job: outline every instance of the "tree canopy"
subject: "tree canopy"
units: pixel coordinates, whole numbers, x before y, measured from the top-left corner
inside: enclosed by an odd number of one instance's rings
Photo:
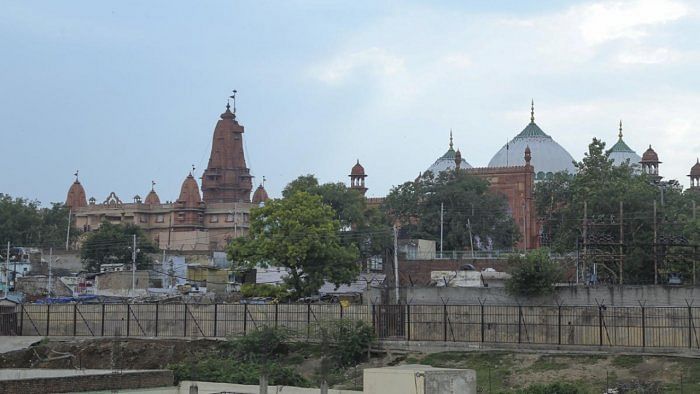
[[[133,224],[113,224],[105,220],[97,230],[87,233],[81,246],[81,259],[86,272],[99,272],[101,264],[116,263],[128,264],[132,262],[133,235],[135,234],[137,239],[137,248],[136,263],[137,269],[146,269],[153,262],[148,253],[154,253],[158,251],[156,247],[146,235],[141,228]]]
[[[234,262],[235,268],[253,268],[257,266],[278,266],[287,268],[290,273],[285,280],[288,287],[293,290],[295,299],[317,293],[325,280],[338,285],[355,280],[359,271],[357,260],[360,256],[356,246],[343,244],[340,237],[341,223],[331,206],[323,202],[321,196],[302,191],[290,192],[282,199],[269,200],[264,206],[251,210],[250,230],[248,236],[234,239],[227,249],[229,259]]]
[[[528,252],[525,256],[515,255],[511,255],[508,261],[511,269],[511,276],[506,283],[506,290],[511,294],[518,296],[530,297],[549,294],[553,293],[555,284],[561,280],[562,276],[562,271],[560,266],[555,262],[550,259],[548,250],[544,249],[538,249]]]
[[[13,245],[18,246],[56,247],[65,245],[69,211],[63,204],[54,203],[49,207],[41,207],[39,201],[33,201],[22,198],[14,198],[6,194],[0,193],[0,242],[9,242]],[[73,242],[78,236],[80,232],[72,227],[70,237]]]
[[[521,237],[519,230],[509,212],[509,208],[505,197],[490,190],[488,181],[460,171],[445,171],[435,176],[431,172],[427,172],[414,182],[407,182],[393,188],[385,200],[383,208],[387,215],[400,222],[403,230],[409,237],[436,240],[440,240],[440,220],[441,204],[444,204],[443,224],[443,250],[462,250],[470,247],[469,225],[476,242],[480,238],[484,248],[488,248],[490,243],[493,248],[512,247]]]

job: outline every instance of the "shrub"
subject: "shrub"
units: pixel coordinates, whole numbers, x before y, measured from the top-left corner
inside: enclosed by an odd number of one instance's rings
[[[287,329],[264,326],[260,328],[250,332],[246,335],[241,337],[233,337],[228,340],[234,351],[240,358],[250,361],[264,361],[278,358],[278,356],[288,353],[288,347],[286,343],[291,338],[291,332]]]
[[[240,361],[232,358],[204,358],[206,359],[184,361],[176,364],[167,365],[173,371],[176,381],[189,380],[197,380],[226,383],[249,384],[258,384],[260,375],[265,371],[269,378],[270,384],[309,387],[309,382],[292,368],[282,366],[277,363],[268,363],[264,365],[253,362]]]
[[[555,382],[556,383],[544,384],[535,384],[523,389],[520,389],[515,392],[518,394],[576,394],[583,393],[583,391],[574,385],[569,383]]]
[[[539,249],[527,253],[524,257],[519,255],[514,255],[509,258],[509,265],[512,267],[511,276],[506,283],[506,290],[513,295],[529,297],[550,294],[554,291],[554,285],[561,280],[562,275],[560,268],[557,263],[552,261],[549,256],[548,250],[544,249]]]
[[[253,284],[247,283],[241,285],[240,291],[243,297],[269,297],[274,298],[281,299],[285,298],[288,294],[286,286],[269,284],[265,283],[261,284]]]
[[[341,319],[334,321],[319,324],[319,334],[322,340],[322,351],[326,353],[326,356],[333,360],[337,367],[351,366],[365,359],[369,346],[376,340],[373,328],[364,321],[355,321],[348,319]]]

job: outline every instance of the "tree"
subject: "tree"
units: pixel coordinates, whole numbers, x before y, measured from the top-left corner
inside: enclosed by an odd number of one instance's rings
[[[436,177],[429,171],[414,182],[408,182],[393,188],[386,199],[383,208],[387,215],[399,221],[409,237],[440,240],[440,222],[441,206],[444,206],[443,223],[443,234],[444,250],[458,250],[470,247],[470,227],[472,236],[478,236],[486,242],[490,238],[494,248],[512,247],[520,238],[519,230],[510,214],[507,202],[504,196],[490,191],[488,181],[460,171],[443,171]]]
[[[506,289],[510,294],[525,297],[531,297],[550,294],[554,291],[554,285],[561,280],[562,274],[561,269],[558,264],[551,260],[549,256],[549,251],[545,249],[539,249],[529,252],[524,256],[518,255],[514,255],[509,258],[509,264],[511,267],[511,276],[506,283]]]
[[[22,198],[13,198],[9,195],[0,193],[0,241],[5,242],[9,241],[16,246],[22,246],[55,247],[65,245],[69,211],[63,204],[54,203],[48,208],[41,208],[39,201],[33,201]],[[77,229],[71,228],[70,237],[71,241],[75,240],[80,233]]]
[[[355,280],[359,271],[359,266],[356,262],[359,256],[358,248],[353,245],[342,245],[340,238],[340,223],[331,207],[323,203],[320,196],[302,192],[295,192],[287,197],[268,201],[263,207],[251,209],[251,221],[248,235],[232,241],[227,250],[229,258],[239,268],[253,268],[257,266],[278,266],[287,268],[290,273],[285,280],[295,299],[317,293],[325,280],[338,285]]]
[[[101,264],[114,263],[121,263],[128,264],[132,262],[133,235],[136,235],[138,252],[136,256],[136,263],[137,269],[146,269],[152,262],[152,258],[147,254],[158,252],[157,248],[145,234],[141,228],[133,224],[113,224],[105,220],[97,230],[87,234],[83,242],[81,250],[81,257],[85,270],[89,272],[99,272]]]

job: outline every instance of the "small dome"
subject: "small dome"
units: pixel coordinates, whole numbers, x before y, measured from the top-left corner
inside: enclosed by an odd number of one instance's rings
[[[201,198],[198,185],[191,172],[184,181],[182,185],[180,195],[177,201],[179,203],[183,203],[187,207],[194,207],[198,206],[202,202]]]
[[[441,172],[449,170],[454,170],[456,167],[457,152],[453,149],[452,132],[450,132],[450,141],[448,150],[429,167],[426,171],[430,171],[436,176]],[[465,159],[461,158],[461,163],[460,167],[461,169],[472,168],[472,167]]]
[[[363,167],[359,162],[359,159],[358,159],[356,164],[352,167],[350,176],[365,176],[365,171]]]
[[[560,145],[550,136],[545,133],[534,121],[534,104],[531,114],[531,122],[515,137],[500,149],[493,157],[487,167],[496,167],[523,166],[527,164],[523,154],[529,147],[531,160],[529,164],[533,166],[535,171],[538,175],[537,179],[541,179],[547,175],[562,171],[573,174],[577,171],[574,165],[574,158]]]
[[[145,204],[150,205],[159,205],[160,203],[159,197],[157,193],[152,189],[148,194],[145,200]]]
[[[68,207],[72,209],[79,208],[87,206],[87,201],[85,191],[83,187],[80,182],[76,179],[74,183],[70,187],[67,196],[65,204]]]
[[[642,158],[632,149],[623,141],[622,126],[622,122],[620,121],[618,140],[608,151],[609,155],[609,158],[613,160],[613,165],[620,165],[625,162],[628,162],[629,165],[635,165],[641,162]]]
[[[696,164],[691,167],[690,174],[689,176],[694,177],[700,177],[700,158],[697,162],[696,160]]]
[[[263,203],[270,199],[265,189],[262,184],[258,186],[253,195],[252,202],[252,203],[257,204]]]
[[[652,149],[651,145],[649,145],[649,148],[643,153],[641,161],[643,163],[660,163],[659,160],[657,153]]]

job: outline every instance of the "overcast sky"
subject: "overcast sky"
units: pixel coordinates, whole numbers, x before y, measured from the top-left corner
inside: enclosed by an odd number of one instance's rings
[[[392,186],[414,178],[446,150],[450,127],[464,158],[473,166],[486,166],[492,156],[528,123],[530,99],[534,98],[537,123],[579,160],[593,136],[605,139],[610,147],[616,140],[618,122],[622,118],[626,142],[641,155],[650,143],[660,155],[662,175],[688,185],[687,175],[700,150],[700,2],[679,0],[483,2],[345,1],[16,1],[0,0],[0,133],[2,141],[0,192],[48,202],[63,201],[77,168],[88,196],[103,201],[112,190],[126,202],[136,194],[145,196],[153,179],[162,200],[174,200],[193,163],[198,177],[206,167],[213,129],[232,89],[239,90],[238,119],[245,127],[246,160],[257,185],[264,175],[268,192],[276,198],[287,183],[301,174],[314,173],[322,182],[346,180],[352,166],[358,158],[367,171],[368,196],[384,196]]]

